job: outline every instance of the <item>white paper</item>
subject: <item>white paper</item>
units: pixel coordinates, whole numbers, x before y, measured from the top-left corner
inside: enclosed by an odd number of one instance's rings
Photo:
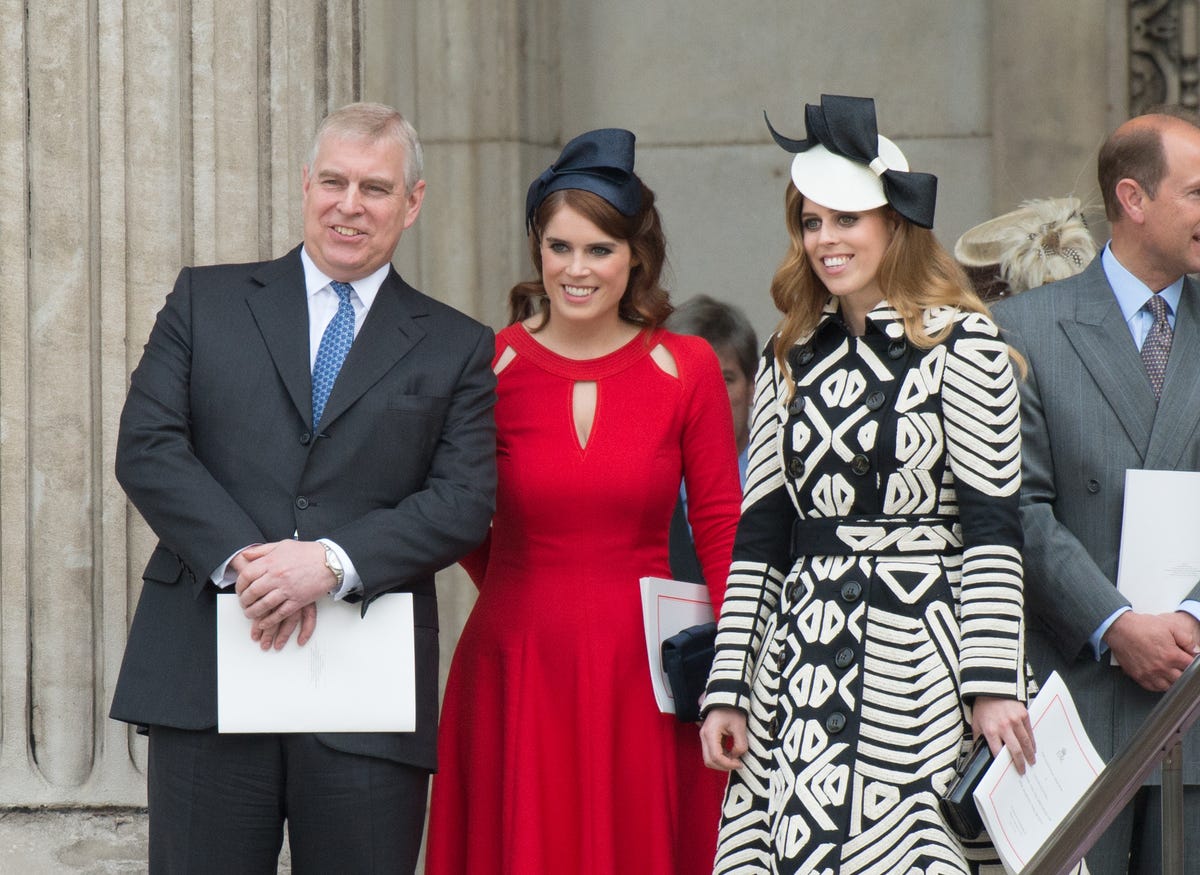
[[[685,628],[712,621],[714,617],[708,588],[704,585],[659,578],[645,577],[640,579],[644,623],[651,679],[655,696],[660,712],[667,714],[676,714],[674,698],[662,667],[661,652],[662,642]]]
[[[1200,579],[1200,480],[1200,472],[1129,469],[1126,473],[1123,519],[1117,580],[1118,588],[1137,612],[1162,613],[1174,611]]]
[[[234,595],[217,596],[218,726],[219,732],[410,732],[416,729],[413,600],[411,593],[388,593],[372,601],[365,617],[360,616],[360,605],[326,599],[318,603],[314,636],[302,647],[296,645],[295,634],[282,650],[263,651],[250,637],[251,624]]]
[[[982,819],[1007,871],[1012,875],[1017,875],[1103,770],[1104,763],[1087,736],[1067,687],[1058,674],[1053,672],[1028,708],[1036,746],[1036,763],[1027,766],[1024,777],[1017,773],[1007,748],[1002,749],[975,789],[974,798]]]

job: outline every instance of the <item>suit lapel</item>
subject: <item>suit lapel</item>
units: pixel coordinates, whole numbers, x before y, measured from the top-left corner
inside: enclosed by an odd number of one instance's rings
[[[308,310],[303,269],[298,247],[282,258],[264,265],[251,277],[263,287],[247,297],[247,302],[286,391],[304,421],[311,423],[312,414],[311,377],[308,336]]]
[[[1158,412],[1145,460],[1145,467],[1159,469],[1175,469],[1189,443],[1193,441],[1200,425],[1200,349],[1200,303],[1196,300],[1200,292],[1190,280],[1185,278],[1162,394],[1158,407]]]
[[[1098,256],[1080,277],[1074,319],[1064,317],[1059,323],[1082,363],[1094,380],[1133,444],[1144,458],[1150,441],[1152,425],[1156,414],[1156,403],[1135,344],[1103,271],[1101,260]]]
[[[332,423],[379,380],[423,338],[425,333],[418,320],[428,312],[425,300],[402,281],[393,268],[380,289],[363,325],[348,354],[331,392],[323,416],[324,425]]]

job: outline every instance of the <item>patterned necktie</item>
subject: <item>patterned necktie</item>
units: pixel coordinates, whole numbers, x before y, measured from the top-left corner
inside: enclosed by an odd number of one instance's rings
[[[351,285],[335,281],[330,284],[339,299],[337,311],[326,328],[320,342],[312,376],[313,428],[319,427],[326,403],[341,367],[354,339],[355,315],[350,299],[353,289]]]
[[[1154,293],[1144,306],[1153,315],[1153,324],[1143,343],[1141,350],[1141,357],[1152,387],[1156,400],[1160,398],[1173,337],[1173,332],[1167,317],[1168,313],[1168,306],[1159,293]]]

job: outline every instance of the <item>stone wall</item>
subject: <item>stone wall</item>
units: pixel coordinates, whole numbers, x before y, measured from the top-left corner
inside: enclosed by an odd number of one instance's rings
[[[402,241],[396,265],[415,285],[499,327],[509,286],[529,272],[522,223],[524,188],[568,138],[588,128],[617,124],[638,132],[639,170],[658,193],[667,228],[677,298],[704,292],[742,304],[764,336],[777,318],[765,292],[785,244],[780,211],[788,159],[767,137],[762,110],[785,132],[800,133],[803,103],[825,92],[876,95],[882,130],[899,141],[915,166],[941,176],[937,232],[948,245],[967,227],[1030,197],[1074,192],[1095,200],[1091,163],[1103,135],[1128,112],[1132,74],[1184,102],[1196,96],[1196,0],[1151,4],[1138,0],[900,0],[655,0],[404,0],[102,0],[0,1],[0,203],[0,652],[0,811],[0,871],[32,834],[47,854],[45,872],[88,869],[71,853],[78,830],[108,830],[141,848],[120,807],[144,805],[143,741],[105,716],[151,537],[111,475],[116,426],[130,371],[174,275],[182,264],[258,259],[283,253],[299,239],[300,169],[312,130],[327,110],[359,97],[393,103],[413,119],[426,146],[428,193],[421,219]],[[458,570],[441,575],[444,668],[474,596]],[[1162,60],[1158,80],[1146,72],[1146,57]]]

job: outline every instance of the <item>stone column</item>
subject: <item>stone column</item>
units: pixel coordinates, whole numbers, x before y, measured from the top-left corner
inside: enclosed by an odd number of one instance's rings
[[[0,293],[0,808],[48,806],[144,806],[144,742],[106,715],[152,536],[120,491],[112,472],[117,424],[127,383],[156,313],[182,264],[258,259],[282,254],[300,239],[300,170],[314,127],[329,109],[357,98],[362,90],[363,0],[192,0],[126,0],[116,3],[69,0],[40,4],[0,0],[0,145],[1,173]],[[65,844],[79,818],[62,813],[44,836]],[[69,869],[69,855],[52,858]]]

